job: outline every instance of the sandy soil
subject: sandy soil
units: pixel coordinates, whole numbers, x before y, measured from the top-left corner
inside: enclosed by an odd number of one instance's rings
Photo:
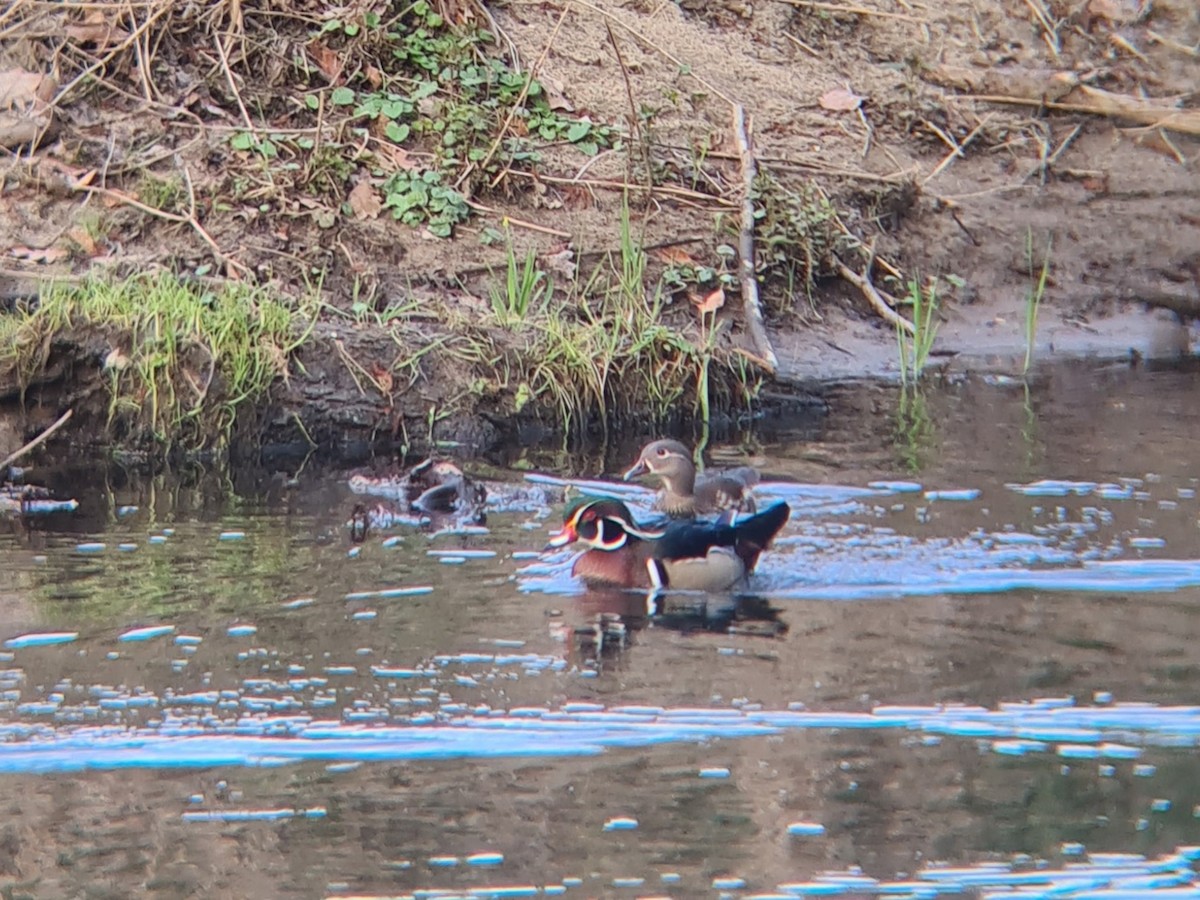
[[[877,284],[902,295],[904,278],[940,276],[945,298],[939,353],[1006,368],[1024,353],[1025,301],[1041,265],[1048,256],[1050,273],[1036,341],[1039,358],[1065,353],[1176,355],[1191,351],[1191,334],[1181,323],[1200,310],[1200,198],[1197,84],[1200,11],[1191,0],[969,0],[950,4],[872,0],[848,13],[841,4],[774,0],[493,3],[489,9],[522,58],[580,114],[629,127],[631,104],[646,112],[627,149],[590,160],[566,148],[545,151],[538,178],[510,178],[505,191],[474,197],[491,210],[458,229],[454,241],[439,241],[392,221],[280,203],[267,209],[202,207],[203,226],[226,255],[259,276],[295,288],[312,265],[325,269],[329,300],[345,307],[355,280],[389,299],[403,293],[448,299],[471,311],[487,293],[480,279],[501,260],[501,249],[481,246],[479,235],[508,216],[571,239],[517,226],[517,242],[546,254],[616,247],[622,183],[640,184],[637,165],[647,151],[666,188],[635,202],[649,244],[689,239],[686,252],[699,263],[715,263],[717,244],[730,241],[742,176],[731,129],[731,103],[743,104],[751,118],[759,166],[792,191],[822,192],[832,199],[846,232],[832,251],[857,272],[873,247]],[[239,121],[236,105],[197,73],[180,69],[173,84],[157,83],[167,104],[190,91],[210,126],[199,130],[164,117],[162,103],[67,107],[61,142],[33,155],[31,168],[14,165],[0,200],[0,246],[7,255],[0,288],[20,294],[31,276],[90,265],[134,267],[167,258],[196,266],[212,259],[211,249],[190,228],[93,195],[90,212],[54,173],[56,160],[107,168],[109,188],[131,190],[144,147],[162,148],[160,167],[181,167],[218,181],[230,123]],[[824,256],[816,261],[813,296],[773,275],[762,281],[768,326],[780,358],[780,381],[793,384],[894,371],[895,335]],[[56,248],[101,206],[109,225],[90,260],[62,259]],[[39,64],[37,44],[10,38],[4,62],[29,68]],[[321,212],[336,216],[334,227],[317,227]],[[695,187],[694,196],[671,195],[671,186]],[[740,326],[738,303],[722,312]]]

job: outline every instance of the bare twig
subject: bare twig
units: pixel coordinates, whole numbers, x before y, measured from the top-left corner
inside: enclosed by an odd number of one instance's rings
[[[630,112],[630,125],[634,140],[642,152],[647,187],[653,187],[653,174],[650,157],[650,150],[648,136],[643,136],[637,109],[627,68],[609,21],[605,19],[604,24],[610,42],[612,46],[624,81]],[[631,174],[627,169],[627,177]]]
[[[11,454],[0,462],[0,472],[5,472],[12,463],[44,442],[65,424],[73,416],[73,409],[69,409],[60,418],[48,427],[32,440]]]
[[[872,308],[886,321],[910,334],[914,334],[914,327],[911,322],[901,316],[890,306],[870,280],[868,271],[862,275],[855,272],[838,259],[837,268],[841,277],[859,289]]]
[[[957,157],[965,158],[964,150],[981,132],[991,117],[989,113],[979,123],[966,137],[961,144],[954,142],[952,138],[944,134],[931,123],[926,123],[941,135],[944,139],[950,143],[952,150],[924,180],[922,184],[926,184],[943,172]]]
[[[159,6],[131,34],[109,52],[82,71],[73,79],[60,89],[49,105],[54,108],[61,107],[69,93],[78,85],[108,64],[131,46],[158,20],[173,10],[174,4],[169,2],[159,3]],[[154,3],[147,6],[153,7]]]
[[[257,131],[250,117],[239,92],[230,66],[227,54],[219,34],[214,36],[214,43],[217,50],[226,80],[232,95],[236,102],[247,130],[251,135],[256,136]]]
[[[1053,152],[1048,154],[1034,166],[1030,170],[1026,176],[1026,180],[1038,174],[1044,183],[1046,175],[1057,162],[1061,156],[1082,130],[1083,126],[1081,123],[1076,125],[1070,133]]]
[[[514,170],[510,175],[553,184],[589,187],[622,191],[649,191],[650,195],[671,197],[679,199],[708,202],[719,206],[734,207],[739,205],[734,201],[681,187],[668,185],[656,185],[648,189],[646,185],[623,181],[600,179],[586,179],[525,172]]]
[[[756,271],[753,233],[755,221],[753,197],[753,185],[756,175],[756,166],[753,154],[749,129],[744,108],[739,104],[733,104],[733,130],[740,157],[743,183],[742,208],[742,218],[739,237],[740,275],[744,312],[747,328],[758,354],[765,363],[765,369],[773,375],[778,367],[778,360],[766,331],[759,299]]]
[[[1176,52],[1190,56],[1194,58],[1200,56],[1200,47],[1194,46],[1189,46],[1181,43],[1159,33],[1152,29],[1147,29],[1146,34],[1152,40]]]
[[[1110,42],[1134,56],[1147,65],[1151,65],[1150,60],[1128,40],[1115,32],[1109,35]]]
[[[887,12],[867,7],[827,2],[820,2],[820,0],[777,0],[790,6],[815,9],[827,12],[848,14],[861,16],[885,18],[908,22],[916,24],[924,24],[925,20],[918,17],[904,14]]]

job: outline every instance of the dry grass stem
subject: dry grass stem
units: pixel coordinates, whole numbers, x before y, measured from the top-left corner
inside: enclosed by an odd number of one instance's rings
[[[1124,120],[1136,125],[1164,129],[1193,136],[1200,136],[1200,111],[1150,105],[1138,97],[1113,94],[1084,86],[1079,87],[1091,102],[1064,102],[1017,96],[999,95],[963,95],[957,99],[1008,105],[1041,108],[1053,111],[1085,114],[1094,116]]]
[[[504,222],[516,227],[565,239],[573,237],[570,233],[558,230],[504,214]],[[496,209],[471,201],[466,201],[469,207],[477,211],[490,214],[500,214]]]
[[[825,2],[818,0],[775,0],[790,6],[815,9],[827,12],[872,17],[886,18],[921,25],[925,25],[925,20],[915,16],[899,13],[893,13],[862,6]]]
[[[815,58],[820,59],[822,58],[819,52],[795,36],[785,31],[783,33],[784,37]]]
[[[585,0],[568,0],[573,4],[587,9],[597,14],[633,35],[636,40],[671,62],[708,91],[732,106],[736,103],[731,97],[694,71],[694,67],[687,64],[651,40],[636,27],[624,21],[619,17]],[[540,0],[534,0],[535,5],[541,5]]]

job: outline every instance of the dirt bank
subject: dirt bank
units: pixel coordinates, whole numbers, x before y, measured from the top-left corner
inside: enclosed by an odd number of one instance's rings
[[[482,325],[507,252],[533,250],[567,315],[588,255],[619,250],[619,210],[627,197],[639,240],[650,248],[647,284],[669,276],[662,319],[699,347],[692,301],[706,299],[725,273],[724,348],[744,360],[762,354],[746,335],[730,246],[736,245],[744,169],[731,123],[733,104],[743,105],[753,123],[758,271],[768,331],[780,362],[768,394],[842,377],[895,373],[895,333],[846,275],[865,272],[886,295],[904,297],[908,281],[939,277],[943,325],[934,351],[957,356],[956,365],[1019,368],[1026,341],[1026,301],[1044,264],[1048,275],[1034,343],[1040,358],[1067,353],[1174,355],[1191,352],[1185,321],[1200,308],[1196,82],[1200,13],[1191,1],[974,0],[950,5],[878,0],[859,6],[791,0],[595,4],[572,2],[432,4],[458,25],[483,24],[503,37],[491,51],[535,72],[566,128],[538,144],[536,163],[515,155],[492,177],[478,177],[491,159],[475,152],[458,181],[472,214],[439,240],[436,216],[413,228],[389,216],[396,171],[431,171],[444,150],[417,136],[379,153],[377,132],[364,130],[361,154],[317,157],[322,144],[350,147],[352,129],[336,116],[337,92],[379,81],[360,30],[394,11],[387,4],[332,12],[308,3],[218,4],[200,20],[167,3],[148,3],[142,13],[100,3],[84,14],[28,3],[6,32],[3,67],[60,76],[50,135],[9,167],[0,201],[1,292],[20,297],[42,276],[156,268],[253,280],[299,297],[319,281],[320,323],[257,417],[277,437],[348,441],[439,432],[486,442],[518,411],[553,425],[554,406],[519,377],[484,388],[503,353],[468,363],[437,349],[464,329]],[[60,334],[46,370],[32,379],[50,408],[104,395],[105,335]],[[474,149],[493,152],[529,123],[499,110],[500,129]],[[404,307],[404,347],[381,314]],[[0,393],[15,395],[15,374]]]

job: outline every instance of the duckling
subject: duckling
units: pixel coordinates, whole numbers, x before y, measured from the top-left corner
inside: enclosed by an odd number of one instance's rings
[[[365,540],[370,528],[370,520],[364,504],[358,503],[352,508],[350,522],[350,540],[352,544],[362,544]]]

